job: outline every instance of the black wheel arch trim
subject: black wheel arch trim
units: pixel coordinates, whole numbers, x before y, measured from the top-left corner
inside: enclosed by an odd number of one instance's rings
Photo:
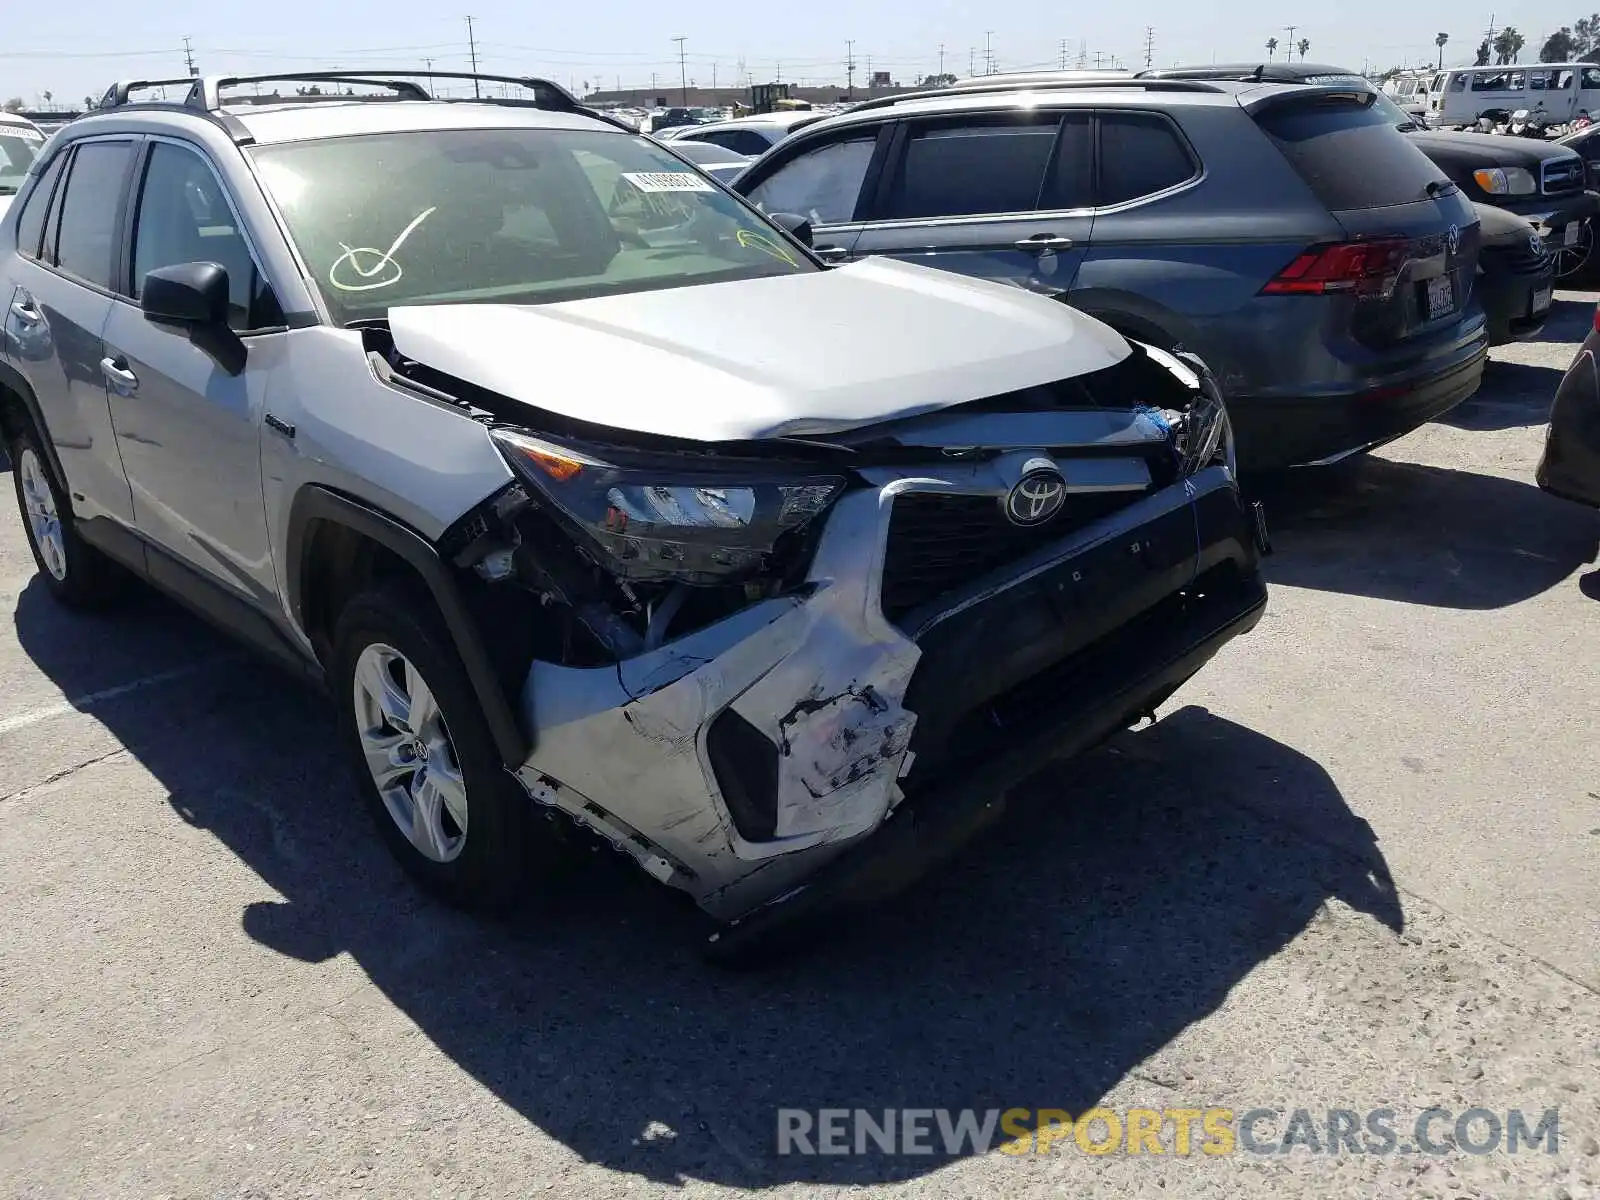
[[[381,511],[325,487],[310,484],[298,492],[291,508],[285,555],[285,586],[292,616],[299,627],[305,631],[304,594],[307,560],[313,542],[307,535],[317,521],[326,521],[347,527],[394,552],[417,571],[431,593],[453,641],[502,760],[510,770],[522,766],[532,748],[531,734],[522,728],[495,671],[482,638],[456,582],[434,545],[413,529]]]
[[[10,364],[0,361],[0,385],[18,396],[33,426],[51,471],[63,490],[68,493],[70,504],[70,488],[36,396],[23,375]]]

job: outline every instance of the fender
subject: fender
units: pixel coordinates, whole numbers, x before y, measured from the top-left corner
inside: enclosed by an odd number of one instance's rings
[[[508,770],[522,766],[532,749],[532,739],[522,730],[494,670],[486,648],[453,576],[433,545],[415,531],[391,517],[352,498],[317,485],[307,485],[296,495],[290,513],[285,560],[285,586],[291,615],[302,632],[306,628],[302,590],[310,543],[305,534],[318,519],[348,527],[397,554],[417,571],[430,590],[474,690],[499,753]]]
[[[36,396],[24,376],[8,363],[0,360],[0,386],[19,396],[37,434],[50,469],[64,491],[70,492],[70,488]]]

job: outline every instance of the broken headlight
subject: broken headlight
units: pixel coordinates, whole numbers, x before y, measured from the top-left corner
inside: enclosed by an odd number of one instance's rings
[[[1172,355],[1146,347],[1151,357],[1165,366],[1193,393],[1193,399],[1185,411],[1159,410],[1159,417],[1170,431],[1181,477],[1186,477],[1208,467],[1220,465],[1237,475],[1233,430],[1220,389],[1204,361],[1192,353],[1182,352]]]
[[[800,530],[828,508],[844,487],[844,479],[784,465],[746,464],[739,468],[668,465],[623,465],[510,429],[495,429],[491,435],[511,466],[586,538],[595,556],[619,578],[635,581],[670,579],[693,584],[721,584],[759,572],[786,535]]]

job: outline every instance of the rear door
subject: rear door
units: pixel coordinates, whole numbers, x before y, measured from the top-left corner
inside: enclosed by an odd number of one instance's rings
[[[5,315],[6,339],[15,365],[34,392],[79,518],[107,516],[126,525],[132,522],[131,497],[111,427],[101,336],[112,304],[110,289],[135,146],[133,138],[87,139],[54,153],[19,220],[19,254],[13,265],[16,286]]]
[[[1390,124],[1387,115],[1352,95],[1311,93],[1281,96],[1251,112],[1257,123],[1343,229],[1349,244],[1361,244],[1363,278],[1350,278],[1341,298],[1355,340],[1372,347],[1387,347],[1417,339],[1454,336],[1471,300],[1480,233],[1475,210],[1440,169]],[[1349,256],[1327,268],[1354,272],[1355,260]],[[1293,263],[1280,280],[1293,275]]]
[[[875,194],[865,200],[867,217],[855,246],[856,255],[883,254],[972,276],[1015,284],[1055,296],[1069,290],[1087,251],[1094,220],[1092,205],[1092,114],[1083,110],[1059,112],[1019,109],[993,113],[974,113],[903,121],[898,131]]]

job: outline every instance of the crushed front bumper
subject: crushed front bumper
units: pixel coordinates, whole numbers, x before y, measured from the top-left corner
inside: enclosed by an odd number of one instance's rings
[[[1144,496],[928,602],[885,616],[882,582],[894,503],[907,492],[989,493],[971,465],[910,476],[885,475],[840,500],[829,514],[803,593],[767,601],[616,666],[583,669],[536,662],[523,688],[524,718],[539,715],[537,748],[517,774],[529,792],[602,833],[663,881],[686,891],[714,918],[769,923],[794,900],[852,888],[818,883],[824,868],[853,876],[862,868],[829,864],[879,860],[873,847],[913,867],[922,851],[894,852],[907,835],[892,831],[960,825],[1043,759],[1080,750],[1158,703],[1230,638],[1254,625],[1264,603],[1254,524],[1227,469],[1216,466]],[[989,791],[983,804],[938,799],[954,779]]]

